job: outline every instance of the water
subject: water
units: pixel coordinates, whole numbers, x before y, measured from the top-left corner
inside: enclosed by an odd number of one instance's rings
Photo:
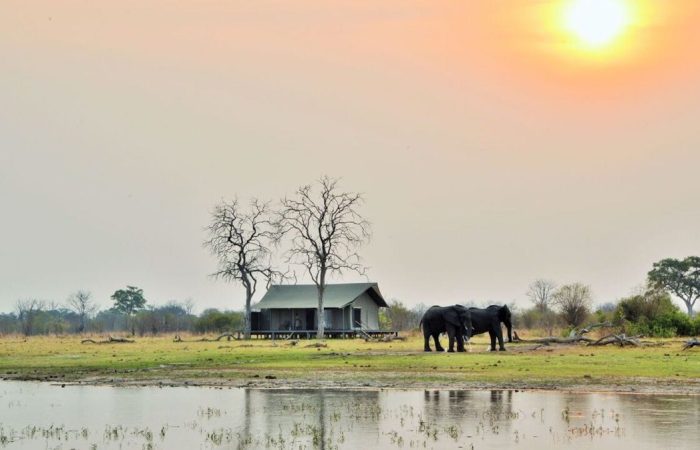
[[[308,448],[391,448],[538,449],[546,448],[597,449],[606,447],[620,449],[696,449],[700,438],[700,396],[592,394],[530,391],[316,390],[276,390],[193,388],[58,386],[38,383],[1,381],[0,386],[0,449],[119,449],[127,449]]]

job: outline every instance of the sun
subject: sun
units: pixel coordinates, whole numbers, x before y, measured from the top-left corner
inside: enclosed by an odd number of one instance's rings
[[[592,50],[598,50],[611,46],[625,31],[631,21],[631,13],[626,0],[570,0],[563,10],[563,24],[566,30],[575,37],[584,48]]]

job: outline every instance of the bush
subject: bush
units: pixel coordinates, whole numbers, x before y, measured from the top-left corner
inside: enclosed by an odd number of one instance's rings
[[[624,324],[627,334],[644,335],[656,337],[672,337],[678,335],[686,336],[691,335],[696,331],[694,323],[687,315],[683,314],[673,302],[669,294],[665,292],[656,290],[651,290],[642,294],[622,299],[619,303],[615,313],[615,322]]]
[[[667,338],[676,336],[677,332],[676,328],[667,324],[651,323],[644,318],[636,323],[630,322],[626,322],[624,328],[626,333],[630,335],[640,335],[654,337]]]
[[[615,313],[617,309],[617,305],[611,302],[608,302],[599,306],[594,313],[595,321],[599,323],[613,322],[615,318]]]
[[[217,332],[220,333],[241,329],[243,325],[243,313],[241,312],[226,311],[222,312],[216,309],[209,309],[204,311],[196,321],[194,327],[196,332],[203,333]]]
[[[664,328],[672,328],[676,330],[676,334],[680,336],[690,336],[696,334],[695,325],[692,320],[687,314],[683,313],[679,310],[666,313],[659,316],[659,317],[652,321],[653,325]]]
[[[544,311],[537,307],[533,307],[517,314],[513,321],[515,325],[517,321],[518,328],[533,329],[539,328],[545,331],[550,335],[552,334],[554,328],[561,326],[562,322],[558,315],[553,311],[548,309]]]

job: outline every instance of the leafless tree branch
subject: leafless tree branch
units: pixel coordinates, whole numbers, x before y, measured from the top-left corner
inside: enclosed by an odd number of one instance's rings
[[[323,312],[323,297],[326,285],[327,276],[331,274],[341,274],[349,270],[365,276],[366,270],[359,254],[359,249],[370,240],[370,223],[357,211],[364,201],[361,194],[342,191],[338,185],[339,180],[323,176],[315,186],[307,185],[300,187],[293,197],[287,197],[282,200],[282,207],[277,222],[277,241],[281,240],[283,236],[288,236],[292,243],[286,254],[287,263],[302,265],[318,289],[318,337],[323,338],[324,321]]]
[[[82,290],[79,290],[70,296],[67,301],[68,307],[74,311],[79,317],[80,321],[78,331],[81,333],[85,331],[86,320],[90,315],[94,314],[97,309],[97,305],[93,303],[90,292]]]
[[[271,247],[276,236],[276,229],[271,220],[272,212],[269,203],[254,199],[250,202],[248,209],[242,208],[237,199],[230,201],[221,201],[212,211],[210,224],[207,228],[208,238],[203,244],[218,259],[218,268],[211,276],[218,278],[239,283],[245,288],[246,296],[245,329],[245,339],[250,338],[251,328],[251,302],[257,290],[259,281],[265,281],[267,286],[275,280],[281,280],[287,275],[273,268]]]

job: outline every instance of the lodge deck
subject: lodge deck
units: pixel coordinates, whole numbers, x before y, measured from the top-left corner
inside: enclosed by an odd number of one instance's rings
[[[251,338],[276,340],[277,339],[309,339],[316,338],[317,330],[255,330],[251,332]],[[398,337],[398,331],[363,330],[359,329],[355,330],[324,330],[324,337],[332,339],[374,338],[381,338],[387,336]],[[237,339],[243,338],[243,331],[238,331],[236,334]]]

